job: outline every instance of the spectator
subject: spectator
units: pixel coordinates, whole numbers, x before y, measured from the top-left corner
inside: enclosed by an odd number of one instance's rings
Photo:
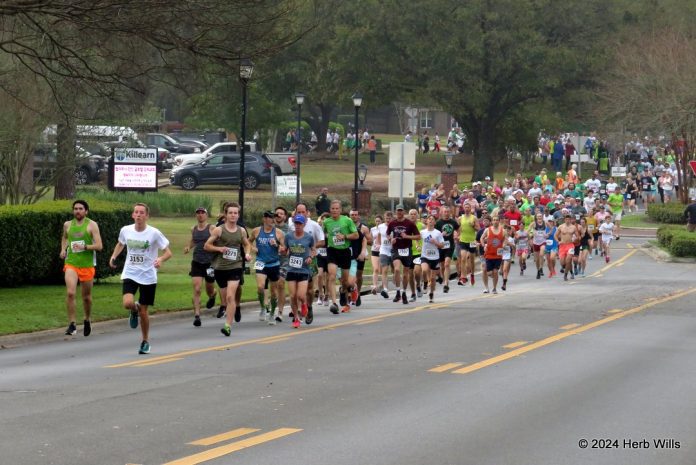
[[[320,216],[324,213],[329,213],[330,209],[330,201],[328,197],[328,188],[325,187],[321,189],[320,193],[315,202],[315,208],[318,216]]]
[[[374,164],[376,161],[376,154],[377,144],[374,135],[371,135],[369,140],[368,140],[366,145],[369,152],[370,158],[370,162]]]

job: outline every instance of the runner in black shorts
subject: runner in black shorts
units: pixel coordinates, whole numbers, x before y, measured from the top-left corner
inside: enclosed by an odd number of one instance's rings
[[[201,326],[200,312],[201,308],[201,289],[204,281],[208,300],[205,307],[209,309],[215,305],[216,293],[214,285],[214,273],[211,266],[212,256],[202,248],[209,237],[214,226],[208,223],[208,213],[206,207],[197,207],[196,214],[197,224],[192,227],[190,241],[184,249],[184,254],[193,252],[191,268],[189,275],[192,277],[193,289],[194,320],[193,325],[197,327]]]
[[[408,304],[407,287],[409,283],[413,266],[412,259],[412,241],[420,239],[420,234],[415,224],[405,217],[404,207],[403,204],[398,204],[396,210],[396,218],[390,222],[387,228],[387,235],[391,237],[392,249],[392,258],[394,269],[394,282],[397,289],[394,302],[401,300],[403,304]],[[403,268],[403,276],[400,276],[401,268]],[[403,294],[400,292],[403,286]]]

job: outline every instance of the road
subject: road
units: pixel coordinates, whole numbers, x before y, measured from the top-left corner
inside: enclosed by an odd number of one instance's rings
[[[696,462],[696,335],[694,265],[659,263],[636,247],[641,239],[622,238],[616,245],[612,264],[593,259],[588,277],[564,283],[559,279],[520,277],[514,265],[508,292],[482,296],[482,287],[453,287],[449,294],[436,294],[436,303],[395,304],[378,296],[364,298],[363,306],[349,314],[333,315],[322,308],[311,325],[293,331],[288,322],[271,328],[247,313],[228,339],[219,334],[220,320],[206,314],[201,328],[194,328],[188,319],[152,325],[152,354],[138,356],[139,331],[128,330],[104,332],[95,324],[94,334],[0,351],[0,445],[3,463],[35,465],[152,464],[273,464],[295,465],[414,464],[692,464]]]

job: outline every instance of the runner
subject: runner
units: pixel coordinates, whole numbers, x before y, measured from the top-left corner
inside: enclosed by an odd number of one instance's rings
[[[123,283],[123,306],[130,311],[129,323],[132,329],[138,328],[138,317],[140,322],[142,338],[138,354],[150,354],[149,333],[149,321],[148,308],[154,304],[157,282],[157,271],[172,255],[167,238],[157,229],[147,224],[149,217],[149,207],[143,203],[135,203],[132,215],[135,224],[122,227],[117,242],[109,262],[111,268],[116,268],[115,260],[125,247],[127,251],[126,261],[121,276]],[[135,301],[134,295],[139,289],[139,299]],[[158,250],[162,250],[163,254],[158,257]]]
[[[519,259],[520,269],[520,276],[524,276],[524,271],[526,271],[526,260],[529,253],[529,234],[527,229],[521,229],[514,235],[515,241],[515,246],[516,254]]]
[[[309,308],[306,302],[308,293],[307,288],[311,273],[310,267],[316,252],[313,235],[305,233],[304,229],[307,219],[302,214],[295,214],[292,219],[294,224],[294,230],[285,237],[284,249],[288,256],[288,265],[287,280],[289,289],[294,328],[299,328],[301,319],[305,318],[305,324],[311,324],[313,319],[309,313]]]
[[[420,233],[422,242],[421,265],[424,276],[429,283],[430,290],[429,294],[429,302],[434,303],[434,293],[436,286],[436,279],[440,262],[440,251],[444,246],[444,239],[442,234],[439,230],[435,229],[435,225],[436,221],[434,216],[429,215],[426,220],[426,227]]]
[[[506,235],[506,240],[503,246],[501,255],[503,263],[502,268],[503,285],[500,287],[504,292],[507,288],[508,278],[512,260],[515,254],[515,237],[514,228],[509,225],[504,225],[503,228]]]
[[[86,338],[91,332],[92,289],[96,263],[96,252],[103,249],[99,228],[96,222],[87,217],[90,208],[85,200],[77,200],[72,203],[73,219],[64,223],[61,244],[60,258],[64,260],[64,276],[66,287],[66,304],[69,323],[65,335],[75,335],[77,331],[76,322],[76,293],[78,282],[80,283],[84,314],[83,327],[83,334]]]
[[[277,323],[281,323],[286,300],[285,295],[286,276],[288,267],[288,260],[287,255],[280,254],[280,260],[279,277],[276,289],[277,289],[277,301],[278,305],[275,320]],[[284,207],[278,206],[274,212],[274,227],[286,236],[289,232],[288,219],[288,212]]]
[[[376,225],[369,230],[373,239],[371,246],[371,256],[370,258],[373,272],[372,273],[372,279],[371,294],[376,296],[378,288],[378,278],[381,273],[379,255],[380,257],[380,252],[381,244],[379,240],[379,227],[383,222],[383,217],[380,215],[376,215],[374,220]]]
[[[545,229],[545,235],[546,239],[545,244],[545,250],[549,272],[549,278],[553,278],[557,274],[555,270],[557,253],[558,253],[558,243],[555,238],[556,231],[557,229],[555,221],[551,219],[547,222],[547,226]]]
[[[493,288],[492,293],[497,295],[498,274],[502,264],[502,257],[503,247],[507,240],[507,235],[500,223],[500,218],[497,216],[493,216],[491,222],[491,226],[484,231],[481,237],[481,242],[485,250],[484,255],[486,262],[486,273],[490,273],[493,283]],[[489,289],[486,282],[486,288],[483,294],[489,294]]]
[[[421,281],[422,279],[421,256],[422,246],[422,239],[413,241],[412,249],[413,261],[413,271],[411,275],[409,283],[411,290],[411,297],[410,301],[413,302],[416,300],[416,296],[422,297]],[[423,230],[425,226],[420,220],[418,216],[418,211],[412,208],[409,212],[409,218],[416,226],[419,232]]]
[[[564,272],[564,280],[568,281],[568,274],[570,273],[572,279],[574,279],[573,262],[573,257],[575,253],[575,239],[578,235],[577,227],[572,224],[572,215],[566,214],[564,217],[564,223],[557,228],[553,239],[559,243],[559,254],[560,262]]]
[[[382,284],[382,289],[380,294],[383,298],[388,299],[388,273],[391,267],[393,270],[392,249],[391,239],[387,233],[388,225],[393,219],[393,214],[390,210],[384,213],[384,222],[378,226],[379,229],[378,240],[380,244],[380,264]]]
[[[327,251],[325,244],[321,247],[317,247],[317,254],[316,258],[317,264],[317,279],[318,297],[317,304],[327,306],[329,305],[328,290],[328,262]],[[329,216],[329,213],[323,213],[316,222],[321,227],[323,235],[323,220]]]
[[[615,227],[614,235],[617,241],[620,240],[620,224],[625,203],[624,195],[618,189],[609,194],[607,201],[611,209],[612,214]]]
[[[606,264],[610,262],[610,244],[614,236],[614,223],[612,223],[612,218],[609,214],[605,216],[604,221],[599,227],[599,231],[601,234],[601,239],[603,254],[605,257]]]
[[[323,221],[323,228],[327,241],[327,253],[329,265],[329,275],[328,279],[329,289],[329,295],[331,300],[330,311],[334,314],[339,314],[339,308],[336,302],[336,286],[335,286],[337,270],[341,268],[341,290],[339,300],[342,307],[340,311],[344,313],[351,311],[348,302],[350,290],[349,285],[349,274],[351,266],[351,260],[350,241],[357,239],[359,235],[356,226],[348,217],[341,215],[341,201],[333,200],[330,207],[330,216]]]
[[[361,296],[360,294],[363,282],[363,275],[365,263],[368,255],[368,245],[372,244],[373,240],[369,228],[361,221],[358,210],[351,210],[349,214],[351,219],[355,225],[359,235],[357,239],[351,241],[351,253],[352,261],[355,261],[356,270],[351,283],[352,288],[351,301],[356,307],[361,306]],[[353,272],[353,263],[351,263],[351,275]]]
[[[278,285],[280,277],[280,249],[285,235],[274,226],[274,213],[266,210],[263,214],[263,225],[252,230],[249,240],[252,245],[252,250],[256,255],[254,266],[256,275],[257,295],[261,307],[259,317],[260,322],[267,320],[269,325],[276,325],[275,315],[278,301]],[[265,288],[268,283],[270,294],[270,312],[265,300]]]
[[[237,224],[239,217],[239,204],[230,201],[225,208],[225,222],[221,225],[214,228],[204,247],[206,251],[216,253],[212,262],[215,272],[215,278],[222,294],[222,289],[226,289],[226,307],[238,309],[237,293],[243,274],[243,261],[251,261],[250,251],[251,246],[245,229]],[[226,321],[221,331],[228,338],[231,334],[232,314],[226,311]]]
[[[476,233],[479,228],[478,220],[472,210],[472,205],[466,201],[463,206],[463,213],[459,219],[460,227],[459,231],[460,251],[461,272],[459,278],[458,284],[463,285],[467,283],[467,274],[471,283],[472,287],[475,282],[475,260],[477,248]]]
[[[208,298],[205,308],[210,309],[215,305],[216,295],[214,284],[214,271],[211,266],[212,259],[212,255],[204,250],[204,245],[209,237],[214,226],[208,222],[208,210],[204,207],[199,207],[195,210],[197,223],[191,228],[191,238],[188,243],[184,248],[184,255],[193,250],[190,273],[192,279],[193,291],[194,318],[193,325],[200,328],[201,322],[200,314],[201,308],[201,294],[203,282],[205,282],[205,287]]]
[[[536,279],[540,279],[543,274],[543,269],[547,236],[546,235],[546,226],[544,222],[544,216],[540,213],[535,214],[535,221],[528,230],[532,237],[532,249],[534,253],[537,270]]]
[[[413,266],[412,259],[412,241],[420,239],[420,235],[415,224],[404,216],[404,204],[398,204],[396,208],[396,218],[390,222],[387,228],[387,235],[391,238],[392,250],[392,260],[394,268],[394,283],[396,287],[396,295],[392,302],[397,302],[401,300],[403,304],[408,304],[407,287],[409,283]],[[400,290],[403,285],[403,296]]]
[[[485,250],[481,238],[486,230],[487,231],[490,226],[491,222],[490,217],[486,216],[482,218],[480,224],[479,222],[480,228],[476,234],[476,241],[478,245],[478,254],[480,258],[482,278],[484,287],[486,289],[488,289],[488,275],[486,267]]]
[[[460,224],[455,219],[451,217],[451,209],[448,205],[442,208],[441,217],[437,222],[435,228],[442,232],[444,240],[444,247],[440,249],[440,260],[442,264],[440,272],[441,279],[439,281],[444,283],[443,290],[444,294],[449,292],[450,263],[454,252],[455,240],[458,240]]]
[[[314,240],[314,247],[325,247],[325,236],[321,225],[311,219],[310,209],[306,204],[301,202],[296,205],[295,211],[295,215],[301,215],[305,217],[306,223],[304,227],[304,231],[312,236]],[[318,279],[318,261],[315,254],[310,267],[310,278],[307,284],[307,294],[305,302],[308,308],[301,311],[308,313],[307,320],[310,325],[313,319],[313,306],[315,285],[314,281]],[[290,231],[294,231],[294,221],[288,225]]]
[[[590,233],[589,226],[586,218],[582,218],[579,225],[580,243],[580,252],[579,257],[578,264],[580,275],[584,277],[587,263],[587,257],[592,255],[590,254],[591,248],[592,236]]]

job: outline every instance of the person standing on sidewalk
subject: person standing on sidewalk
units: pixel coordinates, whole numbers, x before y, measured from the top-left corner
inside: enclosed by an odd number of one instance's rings
[[[131,312],[129,322],[132,329],[137,328],[139,317],[142,337],[139,354],[150,354],[149,333],[149,321],[148,308],[154,304],[157,282],[157,271],[172,255],[169,245],[169,241],[158,229],[148,225],[149,213],[149,207],[143,203],[136,203],[133,209],[132,217],[134,224],[123,227],[120,231],[117,243],[109,261],[111,267],[116,268],[115,259],[125,248],[127,252],[126,260],[121,277],[123,281],[123,306]],[[135,293],[139,291],[139,299],[135,301]],[[159,256],[159,250],[163,250],[163,254]]]
[[[60,258],[64,260],[64,268],[66,288],[66,304],[69,323],[65,335],[75,335],[77,331],[76,324],[76,291],[78,282],[80,282],[84,314],[83,333],[86,338],[91,332],[92,287],[95,274],[96,252],[101,251],[103,247],[98,224],[87,217],[89,210],[87,202],[83,200],[76,200],[73,204],[73,219],[64,223],[61,244]]]
[[[214,271],[211,266],[212,255],[204,250],[204,245],[209,237],[214,226],[208,222],[208,210],[204,207],[197,207],[196,214],[197,224],[192,227],[190,241],[184,248],[184,255],[193,250],[192,256],[191,269],[189,274],[192,278],[193,290],[193,294],[194,318],[193,325],[197,327],[201,326],[200,312],[201,308],[201,294],[203,282],[205,282],[205,288],[208,299],[205,308],[210,309],[215,305],[216,295],[214,284]]]

